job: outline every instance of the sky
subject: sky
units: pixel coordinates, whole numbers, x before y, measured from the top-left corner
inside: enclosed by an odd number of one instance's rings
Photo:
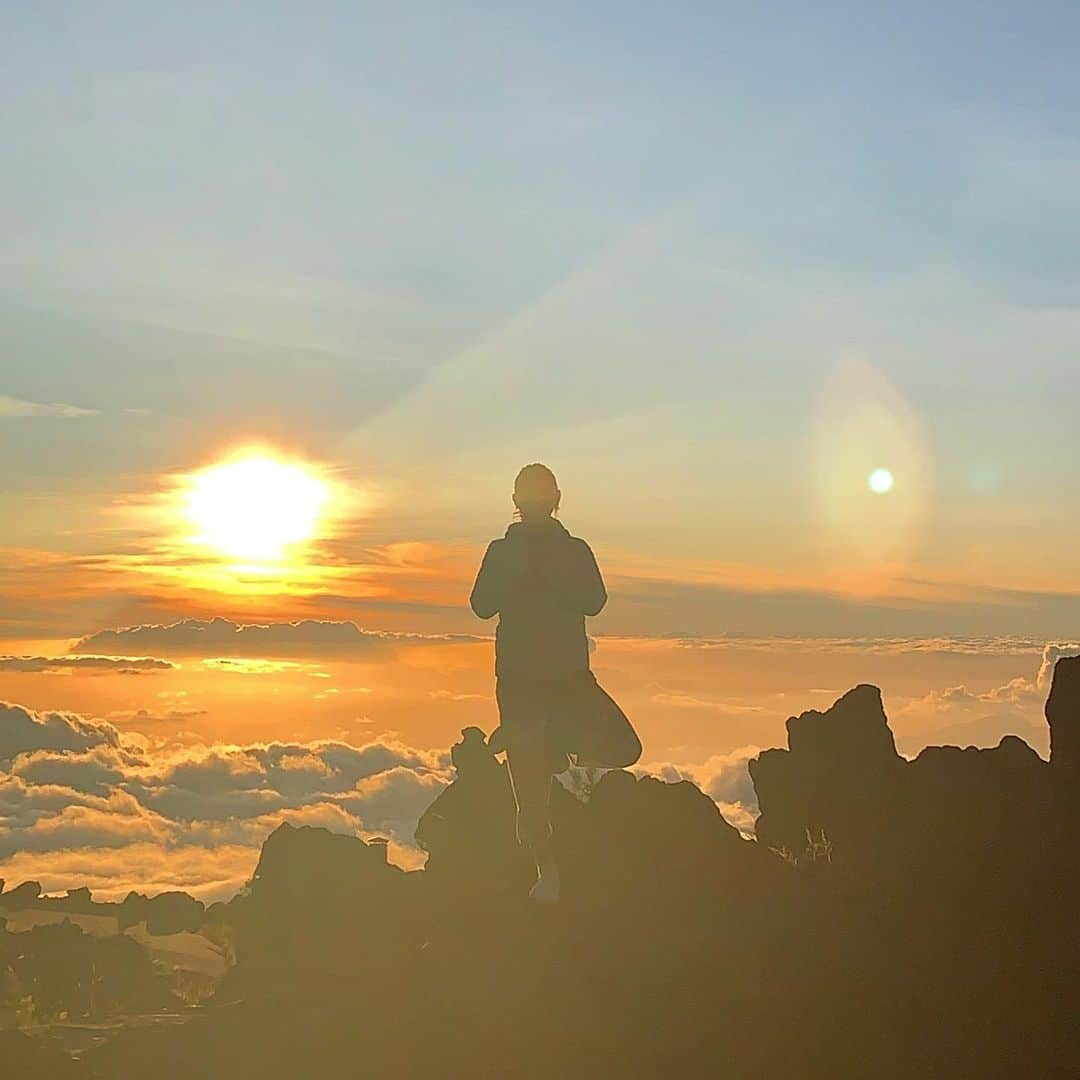
[[[101,890],[121,890],[155,852],[162,879],[219,895],[243,880],[261,831],[283,814],[318,815],[354,832],[389,831],[408,860],[411,819],[449,775],[444,753],[465,723],[493,726],[490,629],[464,603],[485,543],[507,526],[513,475],[528,460],[550,463],[563,486],[562,520],[594,547],[613,599],[592,626],[595,668],[644,733],[647,764],[698,779],[742,826],[753,822],[744,762],[758,747],[783,744],[786,716],[824,706],[858,680],[881,684],[902,750],[944,740],[990,745],[1012,730],[1047,752],[1040,714],[1049,658],[1080,636],[1080,509],[1074,468],[1080,388],[1080,79],[1073,55],[1080,13],[1069,4],[480,5],[46,5],[0,13],[3,243],[0,281],[0,695],[28,734],[0,764],[0,877],[35,872],[55,888],[94,867]],[[254,448],[298,464],[334,493],[321,526],[270,573],[193,542],[183,500],[209,468]],[[175,774],[223,788],[213,819],[183,817]],[[259,749],[277,740],[296,748],[312,784],[284,783]],[[376,771],[339,770],[327,743],[369,750]],[[237,641],[236,627],[314,620],[291,635]],[[157,668],[92,660],[97,654],[158,660]],[[154,637],[101,633],[172,625]],[[874,470],[888,470],[889,491],[870,490]],[[262,792],[241,813],[236,791]]]

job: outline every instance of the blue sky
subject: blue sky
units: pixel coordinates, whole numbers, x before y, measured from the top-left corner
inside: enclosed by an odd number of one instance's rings
[[[63,513],[152,488],[159,473],[194,466],[240,438],[263,437],[347,467],[388,494],[379,535],[476,542],[500,527],[511,474],[523,460],[549,459],[563,476],[568,518],[590,535],[645,558],[709,559],[814,578],[853,557],[845,534],[866,529],[870,508],[822,526],[821,417],[853,415],[866,401],[847,389],[821,414],[838,372],[854,362],[874,374],[874,406],[895,429],[881,446],[911,462],[903,547],[880,555],[889,572],[1019,588],[1080,591],[1080,558],[1065,539],[1077,528],[1074,418],[1080,402],[1080,140],[1075,52],[1080,12],[1070,4],[914,5],[414,5],[45,5],[0,16],[9,61],[0,77],[0,126],[9,152],[0,184],[7,226],[0,266],[0,395],[96,410],[95,417],[0,419],[10,544],[49,547]],[[868,421],[841,446],[859,470],[884,463]]]

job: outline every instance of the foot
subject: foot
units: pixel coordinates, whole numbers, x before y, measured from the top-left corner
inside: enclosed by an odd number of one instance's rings
[[[561,890],[561,882],[558,867],[554,863],[541,867],[539,877],[530,890],[530,899],[537,904],[550,905],[558,903]]]

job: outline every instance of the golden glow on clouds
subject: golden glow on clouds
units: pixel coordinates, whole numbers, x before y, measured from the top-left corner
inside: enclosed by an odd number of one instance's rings
[[[222,556],[255,565],[277,564],[299,556],[303,545],[318,537],[332,496],[331,488],[311,466],[283,460],[265,452],[250,452],[238,458],[210,466],[190,475],[184,498],[184,514],[196,531],[191,538],[192,543],[213,549]]]
[[[266,445],[247,445],[204,466],[169,478],[166,490],[137,508],[139,524],[158,538],[151,549],[122,559],[126,567],[157,580],[164,587],[179,587],[190,600],[202,592],[246,598],[253,603],[267,602],[267,611],[247,609],[245,616],[268,615],[280,609],[282,597],[311,595],[350,570],[332,555],[332,544],[355,516],[370,509],[369,501],[327,466],[285,453]]]

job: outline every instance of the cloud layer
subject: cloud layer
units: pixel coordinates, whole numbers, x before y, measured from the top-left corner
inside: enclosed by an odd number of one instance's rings
[[[913,756],[927,744],[995,746],[1005,734],[1018,734],[1043,756],[1049,754],[1049,732],[1043,717],[1043,706],[1049,691],[1056,663],[1061,657],[1080,655],[1080,645],[1050,643],[1042,647],[1039,667],[1034,677],[1018,676],[989,689],[977,690],[966,684],[959,684],[931,690],[925,696],[909,699],[893,712],[894,719],[902,726],[916,724],[920,732],[897,737],[898,747],[905,755]]]
[[[38,674],[42,673],[97,672],[123,674],[139,674],[173,669],[175,665],[166,660],[147,657],[124,657],[80,655],[63,657],[19,656],[0,656],[0,671],[11,671]]]
[[[207,900],[226,898],[243,886],[254,867],[262,840],[282,821],[320,826],[342,833],[390,838],[392,859],[408,867],[423,863],[412,834],[419,817],[454,776],[448,752],[418,749],[385,736],[359,746],[336,740],[254,743],[245,745],[166,743],[119,730],[109,722],[66,712],[38,712],[17,704],[0,704],[0,875],[11,884],[33,877],[53,891],[89,884],[102,899],[121,897],[130,889],[185,888]],[[725,818],[749,834],[758,811],[746,765],[758,748],[748,747],[694,766],[661,761],[635,770],[670,782],[691,779],[716,800]]]
[[[714,755],[701,765],[689,765],[666,762],[656,762],[633,768],[635,774],[654,776],[666,782],[691,781],[714,800],[727,821],[746,835],[752,835],[759,812],[756,795],[748,769],[748,763],[760,753],[761,747],[746,746],[725,755]]]
[[[261,624],[244,624],[218,617],[209,620],[189,619],[166,625],[150,624],[103,630],[80,639],[71,648],[73,654],[93,653],[108,656],[145,654],[244,657],[327,657],[368,653],[385,645],[464,642],[484,640],[470,635],[428,635],[366,630],[349,621],[308,620]]]
[[[420,857],[412,841],[417,818],[453,777],[448,753],[411,748],[386,737],[358,746],[331,740],[243,745],[154,745],[144,737],[122,736],[112,724],[67,713],[38,713],[16,704],[0,704],[0,876],[14,882],[29,873],[42,878],[46,888],[66,888],[84,883],[61,868],[82,867],[107,897],[121,895],[131,888],[147,889],[145,852],[154,851],[155,874],[175,884],[179,866],[194,867],[200,851],[215,874],[194,873],[181,882],[205,896],[226,896],[241,886],[255,864],[260,843],[281,821],[316,825],[351,834],[389,836],[394,857],[404,864],[416,864]],[[223,860],[230,869],[222,878]]]
[[[88,719],[71,712],[36,712],[18,705],[0,702],[0,762],[10,760],[23,753],[43,752],[81,753],[101,747],[120,748],[120,735],[116,728],[107,721]]]
[[[446,752],[419,749],[388,735],[357,745],[338,738],[226,743],[185,731],[161,740],[162,722],[199,717],[199,707],[179,705],[167,691],[158,710],[125,708],[99,720],[70,711],[40,711],[16,704],[0,704],[0,876],[13,883],[32,875],[52,890],[89,883],[105,897],[121,895],[131,888],[186,887],[209,899],[230,895],[243,884],[255,863],[261,841],[281,820],[315,824],[350,834],[390,836],[392,857],[406,866],[420,863],[411,837],[418,817],[453,776]],[[991,664],[965,643],[882,642],[872,666],[913,653],[920,673],[918,689],[886,693],[890,720],[902,751],[912,755],[929,743],[995,745],[1004,733],[1018,733],[1045,755],[1048,742],[1042,707],[1057,658],[1080,652],[1074,644],[1007,641],[993,647],[1019,663]],[[730,752],[712,753],[719,727],[725,733],[759,715],[753,697],[733,699],[708,687],[725,688],[724,671],[715,667],[704,677],[666,686],[654,682],[646,664],[635,715],[656,756],[635,770],[669,781],[690,780],[710,794],[730,823],[750,834],[758,811],[746,764],[765,744],[748,731]],[[806,695],[838,696],[844,687],[760,696],[770,710],[797,711],[819,701]],[[676,659],[693,664],[698,649],[720,662],[732,642],[663,642]],[[807,659],[807,678],[818,675],[825,653]],[[949,674],[927,693],[927,670]],[[184,635],[200,632],[184,623],[158,629]],[[673,716],[687,740],[671,743]],[[648,716],[646,704],[665,710],[660,721]],[[963,664],[944,666],[950,650]],[[303,641],[307,624],[290,624]],[[632,669],[644,669],[631,651]],[[265,640],[256,627],[252,643]],[[774,660],[761,642],[765,662]],[[101,657],[70,657],[100,663]]]

